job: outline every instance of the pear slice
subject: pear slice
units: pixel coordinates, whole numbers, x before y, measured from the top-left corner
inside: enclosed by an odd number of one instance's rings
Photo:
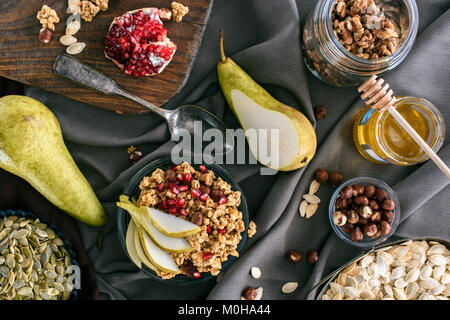
[[[133,234],[134,245],[137,254],[142,263],[155,272],[157,272],[158,268],[148,259],[141,245],[140,240],[139,233],[137,227],[135,227]]]
[[[135,224],[133,220],[132,219],[128,225],[128,226],[126,234],[126,245],[127,251],[129,256],[133,262],[138,268],[142,268],[142,262],[136,250],[134,240]]]
[[[137,230],[139,234],[140,243],[145,254],[148,259],[154,265],[160,270],[164,272],[173,273],[177,274],[181,272],[180,271],[177,265],[173,259],[170,254],[160,248],[156,245],[145,231],[144,229],[137,225]]]
[[[188,221],[169,214],[163,212],[157,209],[146,207],[147,211],[149,212],[149,216],[151,220],[153,225],[162,233],[170,237],[180,238],[188,236],[199,232],[201,229],[200,227]]]
[[[170,237],[160,232],[150,221],[146,220],[143,222],[147,225],[143,226],[143,227],[155,244],[165,251],[171,253],[183,253],[191,251],[193,249],[190,245],[185,239],[181,238]]]
[[[221,60],[217,66],[218,80],[223,93],[231,109],[245,131],[253,130],[246,135],[249,143],[250,150],[258,161],[264,165],[277,170],[286,171],[295,170],[308,164],[315,154],[317,141],[314,129],[309,120],[299,111],[282,103],[274,98],[231,59],[225,56],[223,48],[223,32],[220,33],[220,41]],[[278,144],[278,154],[270,154],[271,148]],[[278,137],[272,137],[272,130],[278,130]]]

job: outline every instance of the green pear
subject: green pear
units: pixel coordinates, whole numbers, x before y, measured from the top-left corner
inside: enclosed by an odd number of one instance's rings
[[[24,179],[58,208],[84,223],[94,226],[100,226],[106,223],[106,214],[90,185],[78,168],[65,146],[58,120],[50,110],[40,102],[28,97],[15,95],[0,97],[0,167]]]
[[[223,31],[220,35],[220,43],[221,59],[217,66],[218,77],[221,89],[228,103],[244,130],[253,129],[268,129],[267,137],[262,136],[257,130],[258,140],[247,138],[251,152],[260,163],[277,170],[286,171],[294,170],[304,166],[309,163],[315,154],[317,142],[315,132],[310,122],[301,112],[278,101],[259,85],[241,68],[231,59],[225,56],[223,46]],[[262,159],[257,141],[266,141],[267,150],[271,150],[272,144],[278,144],[278,154],[271,157],[278,156],[278,161],[274,162]],[[279,129],[279,141],[271,141],[270,129]]]

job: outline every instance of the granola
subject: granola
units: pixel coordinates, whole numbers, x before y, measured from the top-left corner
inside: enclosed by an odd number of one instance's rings
[[[248,237],[251,238],[256,234],[256,228],[257,228],[255,223],[254,221],[250,221],[249,223],[248,232]]]
[[[91,2],[87,1],[81,1],[79,5],[80,9],[80,14],[82,19],[90,23],[100,10],[100,7]]]
[[[141,191],[138,201],[139,205],[153,207],[172,214],[201,226],[201,232],[185,238],[194,249],[189,253],[170,254],[183,273],[189,277],[196,277],[195,273],[209,272],[213,275],[219,274],[223,262],[228,260],[229,255],[238,257],[237,247],[242,238],[241,234],[245,229],[242,213],[238,208],[240,204],[241,192],[232,190],[230,184],[215,175],[212,170],[208,170],[204,167],[199,171],[186,162],[165,171],[157,169],[148,177],[143,177],[139,187]],[[169,279],[176,275],[168,273],[156,272],[162,279]],[[176,205],[180,199],[185,205],[180,207]]]
[[[41,24],[43,28],[49,29],[53,31],[55,30],[55,24],[59,23],[60,20],[55,10],[51,9],[48,5],[43,5],[41,9],[37,14],[37,18]]]
[[[101,9],[99,10],[106,11],[108,8],[108,4],[109,0],[92,0],[92,2],[93,2]]]
[[[393,54],[399,47],[401,34],[399,26],[391,19],[386,16],[383,8],[378,5],[374,0],[335,0],[332,16],[334,32],[336,36],[344,47],[353,54],[364,59],[376,59],[385,57]]]
[[[176,2],[172,2],[171,4],[172,8],[172,16],[174,21],[179,23],[180,22],[181,22],[183,17],[189,12],[189,8],[180,3]]]

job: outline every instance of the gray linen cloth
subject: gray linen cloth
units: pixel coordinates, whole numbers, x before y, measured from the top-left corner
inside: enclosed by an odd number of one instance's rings
[[[373,164],[364,159],[355,149],[352,139],[352,119],[363,104],[354,88],[335,88],[320,82],[307,71],[302,61],[301,44],[301,32],[306,16],[315,7],[315,1],[271,0],[216,0],[190,77],[184,89],[165,106],[171,108],[186,103],[198,104],[222,118],[229,127],[237,128],[238,124],[227,105],[217,83],[216,64],[219,59],[218,42],[218,29],[225,29],[225,52],[279,100],[302,111],[315,125],[319,144],[316,156],[306,169],[280,173],[274,176],[260,176],[258,165],[224,165],[242,187],[249,205],[250,217],[258,226],[256,236],[248,241],[245,252],[224,274],[218,284],[215,279],[198,285],[180,287],[155,281],[136,269],[123,252],[117,234],[115,201],[134,174],[146,164],[170,152],[172,145],[166,124],[157,115],[123,116],[105,111],[32,88],[27,88],[26,93],[50,107],[60,121],[66,143],[75,160],[92,185],[107,210],[109,219],[105,229],[103,249],[96,248],[98,229],[80,224],[83,238],[97,275],[102,299],[239,299],[246,286],[264,287],[263,299],[303,299],[310,288],[327,274],[362,252],[338,239],[331,229],[327,214],[328,200],[333,190],[327,186],[321,187],[318,194],[323,201],[317,213],[309,220],[299,217],[297,210],[301,196],[307,189],[317,167],[341,171],[346,179],[358,176],[371,176],[379,178],[391,185],[398,194],[401,205],[401,223],[393,238],[432,236],[449,240],[450,189],[448,180],[432,162],[410,167]],[[397,95],[408,95],[426,98],[440,109],[448,127],[450,123],[450,76],[448,64],[450,60],[450,40],[448,33],[450,26],[450,2],[445,0],[424,1],[418,2],[420,18],[419,33],[413,49],[405,61],[394,71],[384,75]],[[311,267],[304,258],[299,264],[291,264],[286,257],[286,252],[294,249],[305,255],[309,249],[319,250],[319,261]],[[130,144],[138,146],[145,156],[141,161],[131,166],[126,150]],[[324,104],[328,110],[328,117],[315,123],[312,109],[315,104]],[[439,155],[450,166],[449,129]],[[288,281],[298,281],[299,289],[288,295],[281,293],[281,286]],[[248,272],[252,266],[259,266],[262,271],[261,279],[253,279]]]

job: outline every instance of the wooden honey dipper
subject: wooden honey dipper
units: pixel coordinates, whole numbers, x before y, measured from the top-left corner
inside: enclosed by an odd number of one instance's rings
[[[432,149],[420,136],[402,116],[396,109],[392,107],[396,100],[396,99],[393,95],[392,89],[389,89],[389,84],[383,82],[385,80],[379,77],[377,81],[377,76],[373,75],[360,86],[357,91],[361,93],[361,97],[367,105],[370,105],[372,109],[377,109],[381,112],[387,111],[392,115],[395,120],[410,136],[421,148],[436,164],[446,176],[450,180],[450,170],[448,167]]]

